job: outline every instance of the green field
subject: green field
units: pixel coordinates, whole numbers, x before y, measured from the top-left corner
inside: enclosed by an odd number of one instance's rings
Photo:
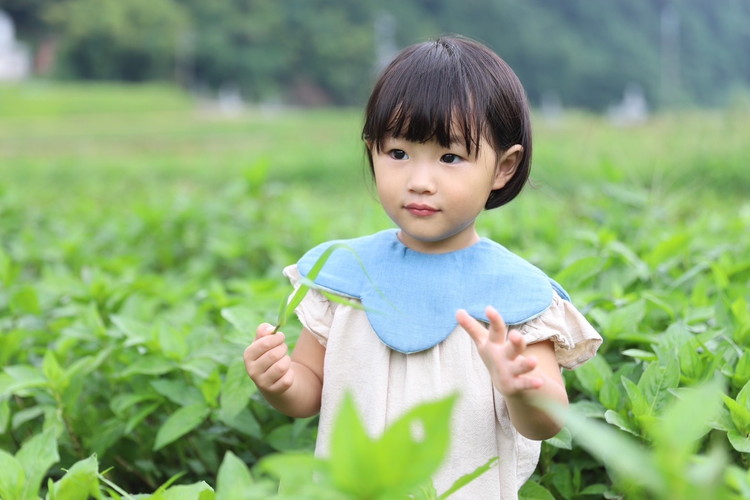
[[[256,465],[271,453],[311,450],[315,419],[293,421],[272,411],[254,391],[240,358],[259,321],[275,322],[279,304],[289,291],[280,271],[319,241],[367,234],[390,225],[376,203],[360,139],[361,111],[249,108],[236,116],[163,87],[37,85],[0,88],[0,367],[0,498],[87,498],[87,488],[112,498],[154,491],[177,473],[185,489],[140,498],[212,498],[221,469],[227,478],[237,456],[251,471],[258,498],[267,498],[279,472]],[[750,498],[750,227],[749,108],[664,114],[630,127],[614,127],[605,118],[571,113],[553,122],[536,115],[532,182],[515,202],[480,217],[480,231],[534,262],[560,281],[606,340],[595,361],[565,374],[574,411],[569,429],[584,433],[571,441],[569,431],[545,444],[538,472],[523,491],[528,498],[575,498],[627,492],[633,498]],[[63,472],[78,463],[87,482],[74,487]],[[228,487],[219,485],[216,498],[231,498]]]

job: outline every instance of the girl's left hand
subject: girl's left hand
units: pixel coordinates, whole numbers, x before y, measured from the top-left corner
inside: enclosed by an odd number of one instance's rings
[[[525,356],[526,342],[523,336],[513,331],[509,332],[500,314],[493,307],[487,307],[486,312],[487,317],[490,321],[489,329],[472,317],[464,309],[457,311],[456,316],[459,323],[472,338],[484,363],[489,371],[494,386],[506,397],[518,396],[525,391],[540,388],[544,382],[543,378],[528,375],[536,367],[538,362],[536,356]]]

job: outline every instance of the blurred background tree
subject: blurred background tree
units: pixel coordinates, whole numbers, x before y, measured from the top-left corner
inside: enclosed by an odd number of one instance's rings
[[[520,76],[533,102],[538,105],[550,97],[568,107],[577,107],[600,111],[621,100],[627,87],[640,89],[650,106],[657,108],[679,105],[724,106],[734,94],[750,89],[750,3],[746,0],[681,0],[645,0],[636,2],[569,0],[468,0],[461,2],[440,0],[229,0],[210,2],[191,0],[0,0],[0,8],[11,16],[21,39],[38,55],[54,53],[54,64],[36,62],[37,76],[86,80],[173,81],[194,91],[214,92],[231,87],[247,101],[313,105],[361,105],[377,70],[397,48],[445,33],[460,33],[486,43],[507,60]]]

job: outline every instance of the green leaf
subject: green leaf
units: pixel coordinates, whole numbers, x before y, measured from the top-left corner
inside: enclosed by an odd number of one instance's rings
[[[119,378],[124,379],[136,375],[162,375],[174,369],[176,364],[172,361],[156,355],[149,355],[147,354],[140,357],[126,368],[119,374]]]
[[[217,368],[209,376],[199,382],[198,386],[203,396],[203,400],[209,407],[213,408],[218,407],[218,400],[222,385],[222,381]]]
[[[603,356],[595,356],[586,363],[576,368],[573,373],[577,379],[589,396],[595,397],[599,392],[607,381],[612,377],[612,370]]]
[[[450,418],[455,399],[451,397],[435,402],[423,404],[411,410],[387,428],[380,439],[374,440],[368,436],[359,419],[352,398],[348,395],[343,401],[335,423],[331,441],[331,473],[333,482],[341,491],[365,498],[376,497],[396,498],[428,481],[443,460],[448,447],[450,431]]]
[[[213,500],[215,496],[213,489],[205,481],[200,481],[189,485],[176,485],[170,487],[159,495],[159,500]]]
[[[309,429],[310,424],[315,423],[315,417],[310,418],[302,418],[296,419],[290,424],[285,424],[277,427],[266,436],[267,443],[275,449],[284,452],[294,452],[309,449],[313,444],[313,439]]]
[[[650,452],[631,438],[612,427],[587,418],[579,414],[571,407],[566,409],[557,405],[545,404],[545,408],[564,422],[573,435],[574,441],[600,460],[611,471],[621,477],[647,488],[658,496],[664,495],[666,485],[655,466]]]
[[[555,500],[555,497],[545,488],[539,484],[529,479],[519,490],[518,495],[519,500]]]
[[[252,493],[256,486],[248,469],[245,463],[229,450],[225,455],[217,474],[216,500],[248,500],[254,498]]]
[[[622,377],[621,379],[626,391],[630,405],[629,405],[632,412],[635,417],[638,418],[646,416],[647,417],[652,415],[652,409],[650,403],[646,398],[640,387],[627,377]]]
[[[616,426],[622,430],[627,432],[635,436],[639,437],[640,433],[635,429],[633,427],[624,416],[612,410],[607,410],[604,416],[606,422]]]
[[[128,339],[125,344],[126,347],[145,344],[153,340],[153,335],[152,328],[148,325],[137,320],[129,317],[118,315],[112,315],[110,318],[112,322]]]
[[[25,473],[24,498],[36,497],[44,477],[51,466],[59,461],[58,449],[56,435],[56,430],[54,426],[50,426],[43,432],[34,436],[24,443],[20,450],[16,453],[16,458],[23,468]]]
[[[59,364],[52,350],[47,350],[45,353],[42,364],[42,370],[52,390],[57,394],[62,394],[69,384],[68,376]]]
[[[224,418],[232,418],[240,413],[247,406],[252,394],[257,391],[255,384],[251,383],[246,371],[244,363],[240,358],[229,365],[221,390],[220,401],[220,407]]]
[[[649,426],[648,433],[652,437],[655,449],[661,452],[661,459],[665,461],[674,461],[687,460],[687,456],[697,450],[700,445],[700,439],[711,430],[709,423],[715,418],[721,410],[721,404],[723,395],[720,383],[716,382],[710,382],[697,387],[681,390],[678,397],[666,408],[658,420]]]
[[[5,499],[23,499],[26,479],[24,469],[21,463],[12,455],[1,449],[0,450],[0,498]]]
[[[164,396],[173,402],[181,406],[187,406],[203,402],[203,397],[199,389],[183,380],[175,380],[160,378],[155,380],[150,381],[150,385],[160,394]],[[142,396],[146,398],[151,396],[147,394]]]
[[[40,368],[29,365],[13,365],[4,367],[5,373],[11,377],[12,381],[5,388],[5,392],[11,394],[16,394],[20,396],[26,396],[26,389],[39,387],[43,387],[47,385],[47,380]]]
[[[278,492],[282,498],[311,498],[309,495],[315,486],[328,493],[320,498],[316,494],[315,498],[326,499],[336,497],[330,483],[324,461],[315,457],[311,452],[293,453],[273,454],[265,457],[260,461],[255,470],[266,474],[279,480]]]
[[[451,485],[451,487],[438,497],[438,500],[443,500],[449,497],[462,488],[494,467],[498,461],[498,457],[493,457],[484,464],[479,466],[475,470],[460,477]]]
[[[730,443],[735,450],[742,453],[750,453],[750,437],[746,434],[741,434],[735,430],[731,430],[727,432],[727,436]]]
[[[672,397],[669,390],[678,387],[680,378],[679,362],[677,356],[670,356],[665,359],[661,358],[658,362],[650,363],[639,380],[638,385],[650,406],[648,415],[653,415],[665,405]]]
[[[332,481],[341,491],[362,497],[375,497],[379,486],[374,462],[375,448],[375,443],[368,435],[358,415],[353,398],[347,394],[342,400],[331,436],[331,450],[330,467]]]
[[[101,499],[102,497],[99,491],[98,470],[98,462],[95,455],[74,464],[59,481],[55,482],[50,497],[54,500],[87,500],[92,496],[97,499]]]
[[[569,450],[573,449],[572,448],[572,436],[568,428],[563,428],[556,435],[549,439],[545,440],[545,442],[557,448]]]
[[[17,314],[24,314],[37,315],[41,313],[41,308],[36,291],[32,286],[22,286],[12,293],[9,302],[10,309]]]
[[[263,438],[263,432],[258,422],[253,414],[248,408],[244,408],[241,412],[233,416],[225,415],[223,411],[220,408],[217,414],[217,418],[222,422],[228,426],[248,436],[253,437],[259,440]]]
[[[210,409],[205,405],[201,403],[180,408],[167,419],[158,430],[153,448],[154,451],[157,451],[188,433],[200,425],[210,412]]]
[[[258,323],[257,314],[255,311],[245,306],[238,305],[221,309],[221,316],[240,332],[248,336],[248,340],[254,338],[255,334],[255,330]]]
[[[723,395],[724,403],[729,410],[732,422],[738,432],[745,435],[750,434],[750,409],[742,405],[728,396]]]

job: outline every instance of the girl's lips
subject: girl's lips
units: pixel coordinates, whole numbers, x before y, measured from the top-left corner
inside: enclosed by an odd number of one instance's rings
[[[430,216],[435,214],[439,212],[438,209],[428,205],[422,204],[409,204],[405,206],[406,210],[413,215],[422,217],[426,216]]]

